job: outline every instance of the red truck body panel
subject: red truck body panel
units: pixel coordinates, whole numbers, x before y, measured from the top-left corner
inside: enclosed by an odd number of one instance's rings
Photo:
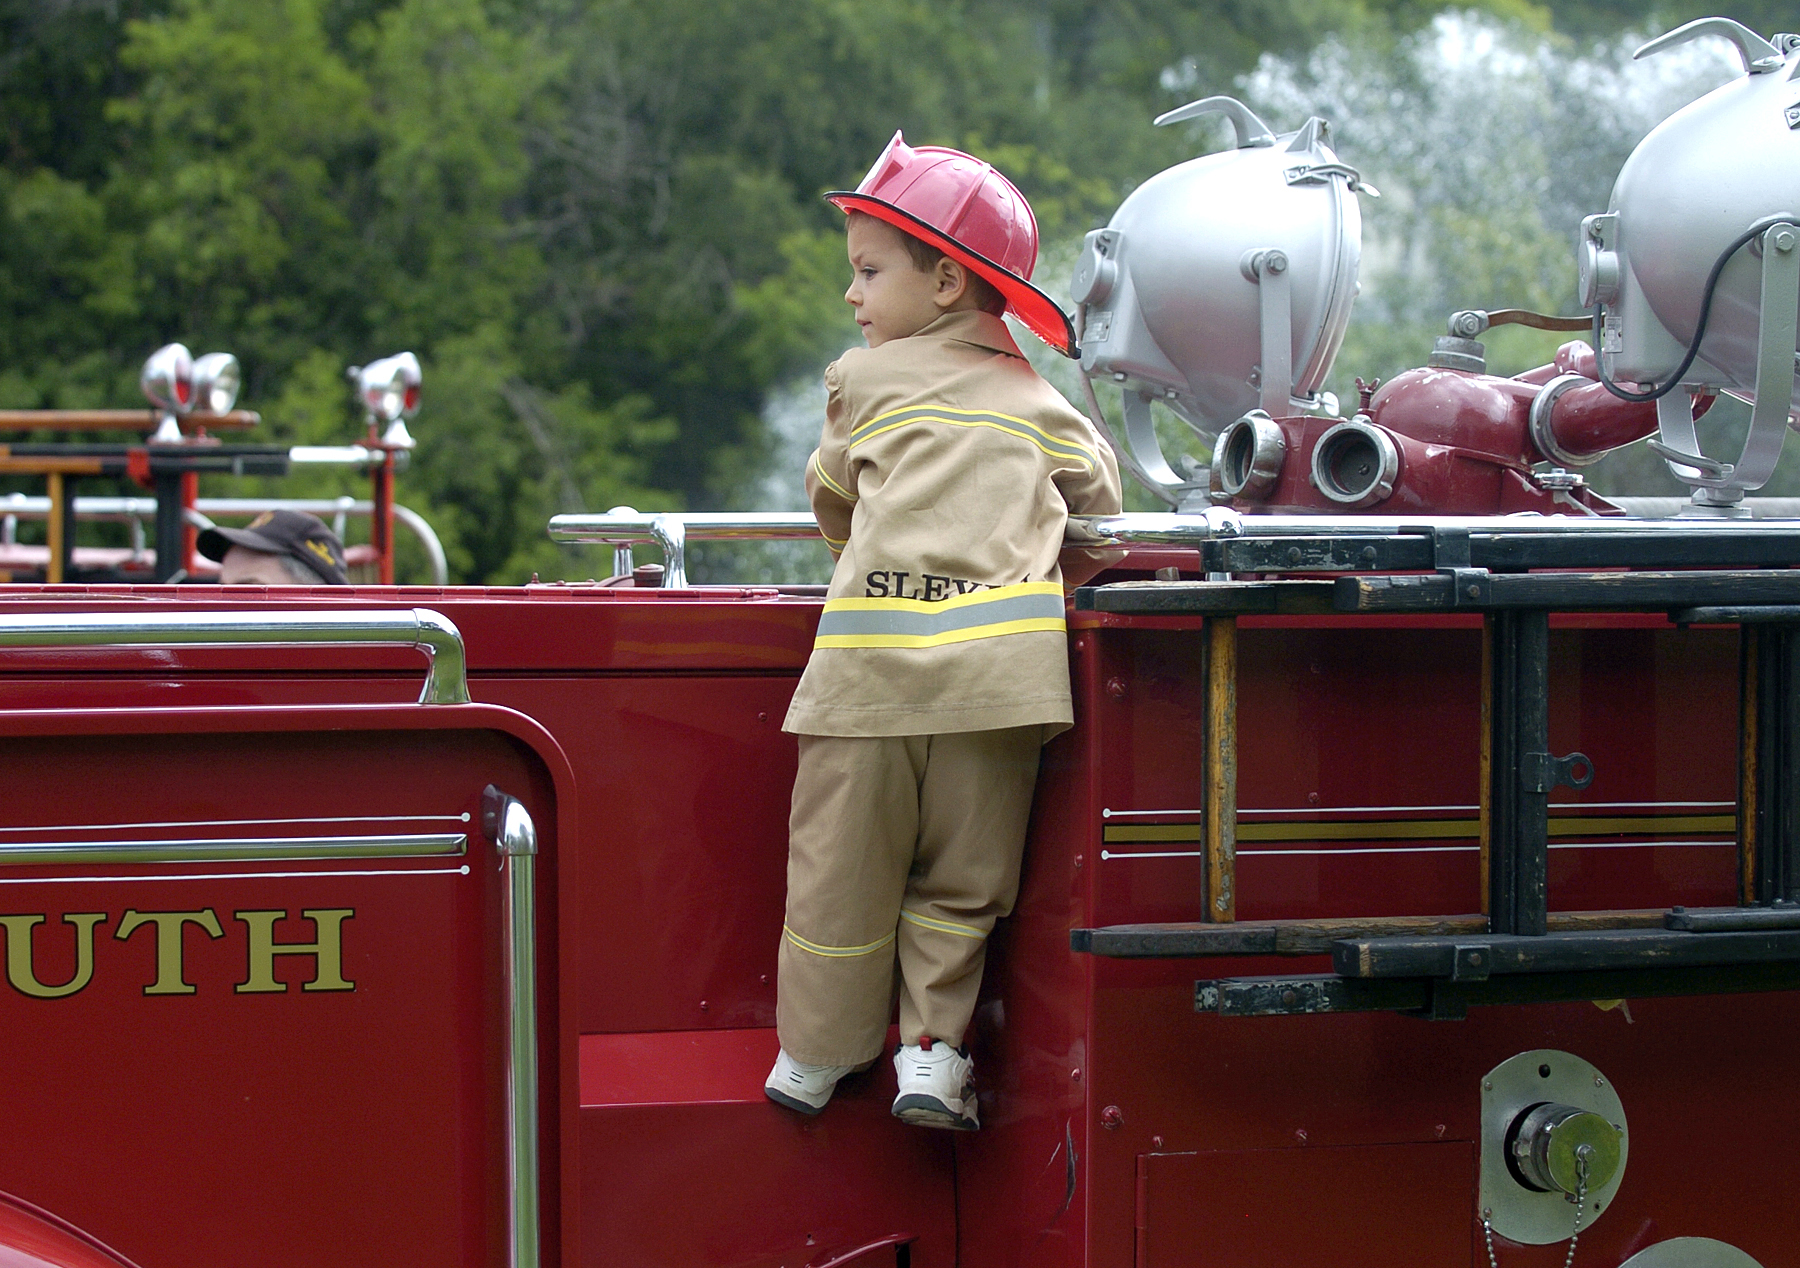
[[[15,796],[4,827],[66,832],[81,824],[267,821],[366,833],[377,816],[473,816],[464,857],[245,865],[150,882],[143,867],[6,867],[0,913],[36,915],[33,969],[44,984],[75,975],[73,914],[97,913],[91,985],[55,1000],[0,986],[0,1017],[17,1037],[4,1086],[0,1186],[71,1219],[142,1263],[503,1263],[502,1011],[493,974],[501,897],[478,801],[489,782],[526,802],[538,824],[546,1263],[744,1268],[1383,1264],[1473,1265],[1481,1254],[1475,1203],[1478,1080],[1495,1063],[1529,1048],[1567,1048],[1606,1070],[1632,1114],[1631,1168],[1614,1204],[1582,1237],[1581,1258],[1607,1266],[1666,1236],[1720,1236],[1774,1266],[1800,1233],[1800,1210],[1784,1197],[1800,1112],[1790,994],[1484,1008],[1455,1023],[1376,1013],[1233,1019],[1195,1012],[1196,978],[1328,969],[1315,959],[1112,960],[1070,952],[1071,928],[1200,918],[1201,619],[1074,613],[1071,646],[1078,724],[1046,748],[1018,911],[996,932],[973,1040],[984,1094],[980,1134],[925,1133],[890,1118],[891,1067],[850,1079],[816,1121],[766,1103],[794,741],[779,726],[809,648],[819,602],[766,590],[394,589],[270,591],[191,588],[0,590],[0,610],[430,606],[462,629],[475,706],[418,706],[416,656],[370,648],[7,651],[0,661],[0,739]],[[1480,618],[1242,617],[1239,628],[1239,920],[1479,911]],[[1734,904],[1738,637],[1734,629],[1677,631],[1659,617],[1557,618],[1552,636],[1551,746],[1592,756],[1594,784],[1553,797],[1552,910]],[[251,926],[234,913],[277,909],[277,942],[313,940],[301,911],[354,910],[342,923],[346,991],[305,991],[313,956],[277,956],[278,993],[243,994]],[[185,926],[186,995],[145,996],[157,976],[153,928],[116,937],[125,912],[213,910],[223,935]],[[1552,1265],[1565,1247],[1505,1245],[1508,1265]]]

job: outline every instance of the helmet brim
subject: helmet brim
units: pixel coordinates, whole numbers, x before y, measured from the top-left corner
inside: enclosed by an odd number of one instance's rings
[[[1075,360],[1080,354],[1071,317],[1047,294],[1028,281],[951,238],[919,218],[882,199],[851,191],[831,191],[823,197],[844,212],[858,211],[869,214],[925,242],[989,282],[1007,299],[1008,308],[1023,324],[1055,351]]]

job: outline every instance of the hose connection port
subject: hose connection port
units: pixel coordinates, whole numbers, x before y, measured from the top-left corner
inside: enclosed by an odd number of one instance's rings
[[[1332,426],[1320,437],[1312,452],[1311,482],[1327,499],[1351,508],[1363,508],[1379,503],[1391,495],[1399,478],[1401,462],[1399,447],[1388,433],[1362,416]]]
[[[1252,410],[1228,425],[1217,436],[1212,467],[1212,499],[1221,502],[1239,498],[1263,499],[1274,489],[1286,456],[1287,444],[1281,429],[1263,410]]]

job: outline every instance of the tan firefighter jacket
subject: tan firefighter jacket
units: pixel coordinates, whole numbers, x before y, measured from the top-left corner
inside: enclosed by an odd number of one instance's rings
[[[923,735],[1045,724],[1047,737],[1072,723],[1060,553],[1068,514],[1115,514],[1121,506],[1116,458],[1092,427],[1021,355],[1001,319],[978,311],[944,315],[914,336],[847,352],[825,372],[828,400],[821,444],[808,463],[805,486],[823,534],[838,558],[811,656],[783,725],[791,733],[841,736]]]

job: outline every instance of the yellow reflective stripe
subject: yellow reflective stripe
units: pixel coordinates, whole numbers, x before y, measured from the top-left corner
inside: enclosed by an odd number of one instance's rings
[[[893,942],[896,935],[892,931],[876,942],[854,947],[835,947],[814,943],[801,937],[788,926],[784,924],[783,928],[784,936],[797,947],[813,954],[834,958],[849,958],[865,955],[880,950]]]
[[[1064,596],[1058,583],[1020,583],[931,601],[896,598],[843,598],[826,602],[815,636],[815,648],[927,648],[1020,633],[1066,631]]]
[[[825,542],[836,550],[841,550],[847,544],[848,538],[840,540],[832,538],[821,530],[820,535]]]
[[[871,429],[886,421],[920,421],[924,420],[951,421],[944,416],[953,415],[963,419],[1002,422],[1030,433],[1052,446],[1069,448],[1089,456],[1095,456],[1095,450],[1083,441],[1052,436],[1036,425],[1020,417],[990,410],[969,410],[937,405],[903,407],[885,412],[854,429],[851,434],[853,440],[872,434]]]
[[[986,625],[932,635],[869,634],[861,635],[820,635],[815,638],[815,648],[928,648],[1006,635],[1034,632],[1053,632],[1066,635],[1066,622],[1061,618],[1032,618],[1023,620]]]
[[[855,502],[858,498],[833,479],[824,469],[816,453],[813,462],[814,470],[821,482],[829,489],[847,501]]]
[[[922,916],[903,908],[900,913],[902,919],[926,929],[957,936],[975,939],[983,939],[987,936],[986,932],[974,927],[937,918]]]
[[[1080,442],[1053,437],[1035,425],[1014,416],[988,411],[953,410],[947,407],[908,407],[888,412],[873,419],[852,433],[850,448],[886,432],[917,422],[935,422],[953,426],[990,428],[1026,441],[1050,457],[1078,462],[1091,472],[1094,468],[1094,451]]]

